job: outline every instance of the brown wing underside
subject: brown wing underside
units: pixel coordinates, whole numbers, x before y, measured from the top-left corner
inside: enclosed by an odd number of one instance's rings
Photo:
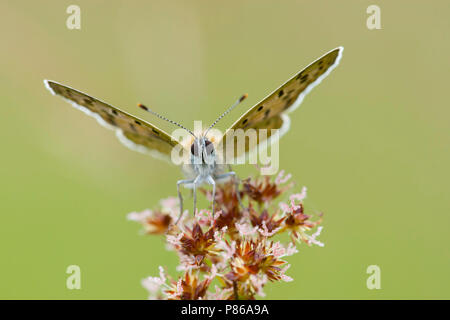
[[[77,108],[94,117],[103,125],[118,130],[120,140],[127,146],[134,150],[141,151],[147,151],[156,155],[161,155],[165,157],[170,157],[171,151],[178,143],[162,130],[148,123],[114,107],[108,104],[79,91],[55,82],[45,80],[46,87],[53,92],[52,93],[60,96],[68,100]]]
[[[230,132],[240,129],[246,131],[249,129],[278,129],[282,128],[287,130],[288,123],[289,119],[286,114],[292,111],[300,105],[305,95],[327,75],[338,63],[344,48],[340,47],[331,51],[315,61],[294,76],[260,102],[251,108],[238,120],[229,128],[222,139],[223,145],[227,145],[227,136],[230,136]],[[246,143],[245,148],[245,152],[250,152],[253,146]],[[234,153],[237,157],[242,156],[242,153]]]

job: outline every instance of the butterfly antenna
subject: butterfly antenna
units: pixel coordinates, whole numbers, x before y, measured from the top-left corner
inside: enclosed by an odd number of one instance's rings
[[[230,112],[240,103],[249,96],[247,95],[249,94],[244,94],[230,107],[221,115],[217,118],[211,126],[206,130],[205,135],[207,134],[209,130],[215,126],[222,118]]]
[[[169,119],[153,111],[144,105],[139,103],[138,106],[140,108],[156,116],[161,119],[166,121],[179,127],[185,130],[191,134],[192,136],[196,137],[194,133],[193,132],[177,122]]]

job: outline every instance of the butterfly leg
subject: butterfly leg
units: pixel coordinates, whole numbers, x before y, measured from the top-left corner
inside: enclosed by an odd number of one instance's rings
[[[207,181],[208,179],[208,183],[212,185],[213,190],[212,191],[212,216],[214,219],[215,209],[215,199],[216,187],[216,183],[213,178],[212,176],[208,176]]]
[[[232,168],[231,164],[228,164],[228,168],[230,173],[231,171],[233,178],[233,180],[235,184],[236,196],[237,194],[238,201],[242,209],[244,206],[241,200],[239,189],[240,180],[236,173],[232,170]]]
[[[193,181],[193,199],[194,201],[193,214],[195,218],[196,212],[197,194],[197,185],[200,183],[198,183],[201,177],[199,174]]]
[[[241,208],[244,208],[244,206],[241,199],[239,189],[240,180],[237,176],[234,171],[230,171],[233,173],[234,173],[233,178],[233,180],[235,184],[236,195],[238,199],[239,205],[240,203]]]
[[[194,179],[189,179],[185,180],[181,180],[177,181],[177,191],[179,199],[180,205],[180,211],[179,216],[176,221],[175,224],[175,225],[178,223],[182,216],[183,212],[183,200],[182,195],[180,189],[180,185],[194,183]]]

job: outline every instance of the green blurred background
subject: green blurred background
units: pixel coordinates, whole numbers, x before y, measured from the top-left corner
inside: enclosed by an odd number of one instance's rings
[[[288,259],[292,266],[288,272],[295,282],[271,284],[266,288],[267,299],[351,299],[450,298],[449,202],[449,116],[448,102],[450,1],[258,1],[13,1],[1,0],[0,101],[1,108],[0,225],[0,298],[51,299],[143,299],[148,297],[139,280],[150,275],[157,275],[159,265],[168,266],[172,275],[178,260],[175,254],[165,250],[162,238],[139,236],[139,225],[126,221],[126,213],[156,206],[158,199],[176,194],[175,181],[180,178],[180,171],[171,165],[127,149],[116,140],[115,135],[47,91],[41,82],[44,78],[56,80],[97,97],[171,131],[172,127],[135,108],[138,101],[190,127],[198,119],[210,123],[241,94],[248,91],[250,97],[218,125],[222,130],[232,123],[240,114],[317,57],[339,45],[346,47],[341,65],[309,95],[291,118],[292,128],[280,143],[281,168],[292,173],[299,186],[308,186],[308,203],[325,213],[323,234],[324,248],[299,246],[300,253]],[[66,290],[66,268],[73,263],[82,267],[82,290]],[[67,7],[73,3],[81,6],[81,30],[66,29]],[[381,290],[366,289],[366,268],[373,264],[381,267]],[[382,30],[367,30],[367,7],[376,2],[380,7]],[[250,165],[236,168],[242,177],[254,172]]]

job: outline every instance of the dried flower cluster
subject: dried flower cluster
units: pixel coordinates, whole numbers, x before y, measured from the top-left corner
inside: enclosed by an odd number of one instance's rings
[[[321,231],[321,226],[311,235],[311,230],[321,223],[321,217],[312,221],[311,216],[304,213],[303,201],[306,196],[306,188],[289,196],[283,195],[294,186],[290,181],[290,176],[281,171],[275,179],[271,179],[267,176],[244,180],[238,191],[233,183],[229,182],[219,186],[215,196],[216,213],[213,218],[210,210],[200,210],[195,217],[186,211],[177,226],[173,224],[179,213],[178,201],[175,197],[162,200],[159,209],[129,213],[128,218],[141,224],[146,234],[155,234],[165,236],[168,244],[168,248],[176,251],[180,259],[180,264],[176,269],[184,273],[175,280],[167,275],[164,269],[160,267],[159,277],[148,277],[142,281],[143,286],[148,290],[152,299],[254,299],[256,295],[264,296],[263,288],[268,281],[293,281],[286,273],[290,265],[283,259],[298,252],[295,246],[301,242],[323,246],[317,238]],[[291,240],[286,244],[272,239],[281,234],[288,234]],[[201,191],[211,200],[211,193],[205,190]],[[286,199],[288,203],[274,202],[279,199]],[[238,192],[245,208],[240,207]]]

